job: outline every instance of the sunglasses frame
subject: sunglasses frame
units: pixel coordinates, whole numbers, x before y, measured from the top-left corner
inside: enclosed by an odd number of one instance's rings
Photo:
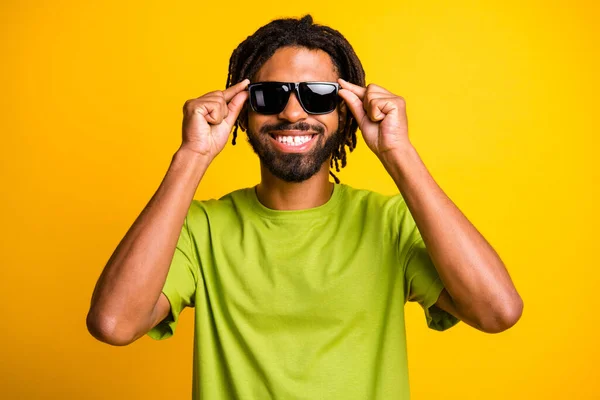
[[[262,115],[276,115],[283,111],[287,105],[292,92],[296,94],[298,101],[305,112],[311,115],[326,115],[336,110],[337,106],[330,111],[324,112],[310,112],[303,103],[301,97],[299,88],[300,84],[327,84],[335,87],[335,94],[338,99],[338,104],[341,99],[338,95],[341,86],[338,82],[315,81],[292,82],[270,81],[253,82],[249,84],[246,89],[250,93],[251,88],[265,83],[285,85],[290,89],[286,103],[281,111],[267,114],[257,111],[249,97],[248,101],[253,111]]]

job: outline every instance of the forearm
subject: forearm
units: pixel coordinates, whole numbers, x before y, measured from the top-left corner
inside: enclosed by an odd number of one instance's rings
[[[148,324],[153,310],[162,291],[183,223],[197,187],[209,164],[206,159],[193,152],[180,149],[173,157],[170,167],[156,192],[123,238],[106,265],[98,281],[93,294],[87,323],[94,330],[117,337],[129,337]]]
[[[401,149],[388,152],[381,157],[382,162],[403,196],[420,232],[439,275],[454,304],[462,313],[482,326],[493,326],[499,323],[509,325],[521,311],[522,302],[501,259],[486,240],[453,203],[437,184],[426,168],[414,147],[409,145]]]

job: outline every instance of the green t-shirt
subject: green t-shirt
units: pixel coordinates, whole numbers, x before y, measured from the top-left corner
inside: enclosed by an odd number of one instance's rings
[[[172,336],[183,307],[195,307],[195,335],[193,377],[193,399],[341,399],[346,400],[409,399],[409,393],[404,316],[404,303],[415,300],[424,308],[427,323],[432,329],[445,330],[459,321],[434,305],[443,286],[405,202],[400,195],[388,196],[336,184],[332,196],[323,206],[299,211],[270,210],[259,202],[254,188],[238,190],[218,200],[193,201],[186,217],[163,291],[171,305],[171,315],[147,334],[156,340]]]

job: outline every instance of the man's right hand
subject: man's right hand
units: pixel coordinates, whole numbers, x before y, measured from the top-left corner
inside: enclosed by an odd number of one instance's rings
[[[225,146],[237,118],[248,97],[248,92],[245,90],[250,81],[246,79],[222,91],[210,92],[198,98],[186,101],[183,108],[184,117],[182,127],[182,147],[208,157],[211,162]]]

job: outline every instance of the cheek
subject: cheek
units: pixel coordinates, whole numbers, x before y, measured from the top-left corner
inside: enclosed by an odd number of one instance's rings
[[[328,133],[333,133],[337,131],[338,129],[339,123],[339,119],[340,115],[337,111],[332,112],[332,113],[320,116],[319,117],[318,119],[321,124],[325,125]]]
[[[258,132],[259,128],[265,123],[268,117],[258,114],[254,112],[250,111],[247,118],[248,123],[248,127],[250,130],[254,132]]]

